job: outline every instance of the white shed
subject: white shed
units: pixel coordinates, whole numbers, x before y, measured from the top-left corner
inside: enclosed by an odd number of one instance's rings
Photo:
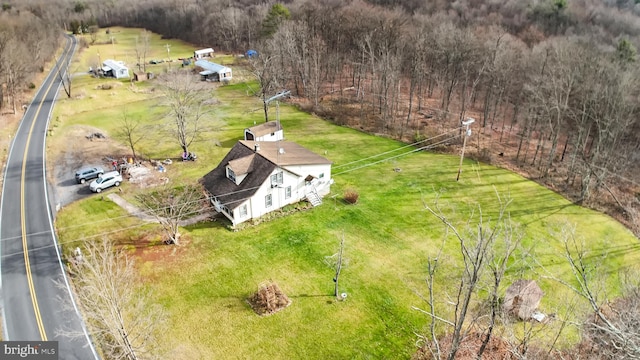
[[[197,60],[207,57],[212,57],[214,52],[215,51],[211,48],[204,48],[206,49],[201,49],[194,51],[194,59]]]
[[[244,140],[259,141],[279,141],[284,139],[283,131],[282,127],[278,121],[270,121],[272,122],[267,122],[245,129]]]

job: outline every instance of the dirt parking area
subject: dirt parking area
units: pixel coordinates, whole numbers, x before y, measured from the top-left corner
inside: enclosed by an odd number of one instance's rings
[[[64,139],[54,139],[48,147],[47,156],[47,170],[50,184],[52,184],[52,201],[57,208],[62,207],[92,194],[89,188],[89,182],[78,184],[75,179],[75,171],[86,166],[100,166],[106,171],[110,171],[113,167],[112,162],[116,159],[125,179],[140,188],[155,186],[168,182],[167,173],[158,171],[158,166],[162,165],[167,169],[168,165],[156,162],[146,161],[141,161],[136,164],[130,164],[131,152],[101,130],[93,127],[76,125],[64,134]]]

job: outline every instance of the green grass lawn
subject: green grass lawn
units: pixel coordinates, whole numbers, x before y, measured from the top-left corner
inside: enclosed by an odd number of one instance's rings
[[[485,219],[495,217],[500,207],[495,193],[511,197],[510,216],[524,231],[523,245],[530,253],[509,272],[504,287],[520,277],[537,279],[545,292],[541,307],[544,312],[565,314],[573,295],[556,282],[544,277],[548,272],[571,282],[568,266],[562,257],[561,244],[548,230],[566,222],[576,225],[578,237],[584,238],[599,272],[609,277],[612,293],[618,292],[615,282],[618,271],[639,261],[638,240],[620,224],[605,215],[573,205],[560,196],[511,172],[466,160],[460,182],[455,181],[459,157],[420,152],[359,169],[345,164],[404,146],[403,144],[335,125],[282,104],[280,117],[286,137],[334,161],[332,192],[318,208],[297,212],[234,233],[221,221],[205,223],[183,229],[185,243],[175,255],[167,246],[149,247],[137,261],[146,286],[154,290],[155,300],[167,310],[167,329],[158,335],[162,350],[174,359],[257,358],[290,359],[304,358],[327,359],[409,358],[415,350],[416,334],[426,331],[427,318],[410,307],[425,305],[415,291],[425,293],[426,259],[436,254],[445,234],[442,223],[424,209],[423,201],[432,205],[438,193],[445,212],[461,230],[472,211],[481,207]],[[104,233],[132,247],[145,246],[161,238],[155,225],[142,225],[108,200],[97,196],[72,204],[59,213],[56,222],[62,244],[75,244],[83,239],[94,239]],[[212,169],[241,136],[243,129],[263,120],[258,99],[247,95],[248,84],[239,83],[217,89],[216,119],[224,122],[224,128],[194,146],[202,160],[180,167],[180,173],[171,174],[181,182],[193,182]],[[105,120],[118,118],[121,109],[103,103],[113,96],[102,90],[91,90],[104,79],[78,79],[76,89],[87,92],[86,98],[61,101],[55,112],[62,119],[54,137],[62,137],[67,126],[86,123],[112,132],[114,122]],[[274,280],[292,300],[291,306],[269,317],[258,317],[245,300],[266,280]],[[161,115],[155,94],[131,92],[126,84],[113,90],[131,113],[150,123]],[[457,242],[450,236],[446,238],[437,288],[443,298],[452,292],[459,269]],[[341,290],[349,295],[345,302],[333,300],[332,271],[322,260],[337,251],[341,236],[345,237],[345,256],[350,260],[341,276]],[[154,159],[180,151],[171,141],[159,142],[159,134],[151,134],[140,150]],[[357,205],[347,205],[341,200],[344,189],[355,188],[361,196]],[[577,332],[571,330],[563,343],[575,341]],[[125,186],[123,196],[131,198],[135,191]],[[137,30],[118,29],[116,34],[133,33]]]

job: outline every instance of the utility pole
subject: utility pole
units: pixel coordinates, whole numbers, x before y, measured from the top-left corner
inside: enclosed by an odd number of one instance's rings
[[[276,101],[276,124],[279,124],[279,99],[283,97],[289,96],[291,92],[287,90],[288,91],[283,91],[265,100],[264,102],[265,108],[269,103],[273,101]]]
[[[172,45],[166,44],[165,46],[167,50],[168,61],[170,62],[170,46]]]
[[[471,136],[470,124],[471,125],[474,121],[475,123],[475,119],[471,118],[467,118],[467,120],[462,122],[462,125],[466,126],[463,142],[463,145],[461,153],[460,162],[458,171],[456,181],[459,181],[460,173],[461,175],[463,161],[465,150],[467,139],[467,138]]]

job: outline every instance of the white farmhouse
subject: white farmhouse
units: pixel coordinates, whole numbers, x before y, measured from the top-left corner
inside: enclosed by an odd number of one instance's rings
[[[244,139],[249,140],[261,142],[262,141],[279,141],[284,139],[283,129],[279,121],[270,121],[272,122],[267,122],[245,129],[244,134]]]
[[[331,178],[331,161],[295,143],[283,141],[271,142],[260,142],[241,140],[234,146],[217,167],[203,177],[201,181],[208,192],[212,203],[217,211],[225,215],[234,226],[248,220],[258,218],[270,212],[305,199],[315,206],[321,204],[321,198],[330,192]]]

